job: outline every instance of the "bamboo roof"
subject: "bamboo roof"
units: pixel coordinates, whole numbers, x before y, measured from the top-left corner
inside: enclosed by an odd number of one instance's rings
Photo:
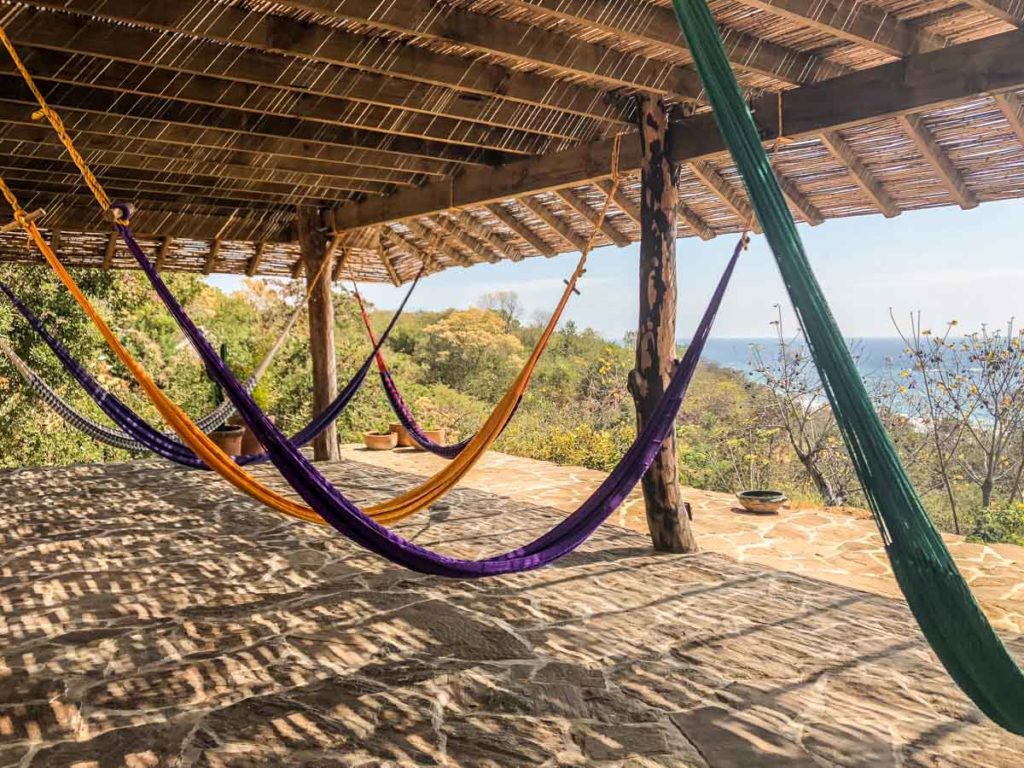
[[[751,214],[742,186],[719,139],[668,0],[303,0],[294,3],[259,0],[70,0],[2,2],[0,18],[41,87],[112,196],[137,203],[136,227],[163,270],[293,276],[302,273],[293,217],[297,204],[328,207],[339,239],[333,276],[398,283],[411,279],[425,260],[431,270],[578,250],[587,238],[610,186],[612,136],[634,132],[635,94],[661,95],[674,107],[672,154],[681,162],[679,235],[709,238],[741,230]],[[986,202],[1024,196],[1024,0],[710,0],[737,74],[750,98],[792,209],[799,219],[813,225],[832,218]],[[0,169],[27,209],[46,208],[41,224],[67,265],[127,268],[133,264],[103,221],[49,126],[32,120],[34,104],[9,61],[0,62]],[[596,242],[623,246],[639,239],[639,145],[627,135],[620,162],[625,177]],[[0,234],[0,260],[30,263],[39,260],[19,233]],[[787,141],[775,144],[780,123]]]

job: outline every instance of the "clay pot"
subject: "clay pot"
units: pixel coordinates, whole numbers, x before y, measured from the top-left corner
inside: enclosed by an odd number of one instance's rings
[[[396,433],[392,432],[383,433],[375,432],[368,432],[363,435],[364,444],[368,450],[390,450],[396,447],[398,442],[398,437]]]
[[[241,455],[242,451],[242,439],[246,428],[235,425],[226,424],[219,427],[208,434],[212,441],[227,454],[233,456]]]
[[[741,505],[748,511],[761,514],[777,514],[782,505],[788,500],[782,492],[770,490],[748,490],[736,494]]]
[[[263,453],[265,449],[263,445],[257,438],[251,429],[246,425],[244,428],[244,432],[241,444],[241,454],[246,456]],[[274,416],[267,416],[271,423],[276,423]]]
[[[435,430],[422,430],[422,434],[436,444],[444,444],[445,438],[445,429],[437,429]],[[414,447],[418,450],[426,450],[414,443]]]
[[[408,431],[403,424],[397,422],[389,424],[390,432],[391,432],[397,435],[397,447],[413,447],[415,443],[408,433]]]

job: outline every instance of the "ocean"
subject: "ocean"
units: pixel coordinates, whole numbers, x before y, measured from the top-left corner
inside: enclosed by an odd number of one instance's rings
[[[895,366],[907,367],[903,353],[905,346],[900,338],[864,338],[848,340],[848,344],[856,357],[858,368],[865,379],[870,381],[889,377],[889,361]],[[752,344],[762,346],[766,357],[770,357],[772,350],[778,343],[777,338],[711,338],[706,342],[703,359],[724,367],[747,373],[751,371],[750,348]]]

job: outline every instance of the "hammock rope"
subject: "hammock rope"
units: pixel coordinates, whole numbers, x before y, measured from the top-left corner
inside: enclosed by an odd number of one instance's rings
[[[984,713],[1005,729],[1024,736],[1024,673],[991,627],[917,495],[872,404],[854,362],[812,270],[796,226],[732,69],[706,0],[672,0],[675,12],[709,99],[723,139],[739,171],[777,263],[842,434],[883,539],[895,576],[926,639],[954,680]]]

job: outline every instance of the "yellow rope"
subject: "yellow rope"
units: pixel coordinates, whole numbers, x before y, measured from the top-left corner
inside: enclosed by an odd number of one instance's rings
[[[44,117],[48,120],[91,191],[104,212],[110,211],[111,202],[98,180],[89,167],[85,160],[75,147],[71,138],[59,115],[49,106],[18,53],[3,27],[0,24],[0,41],[9,54],[16,68],[41,108],[31,116],[35,119]]]

